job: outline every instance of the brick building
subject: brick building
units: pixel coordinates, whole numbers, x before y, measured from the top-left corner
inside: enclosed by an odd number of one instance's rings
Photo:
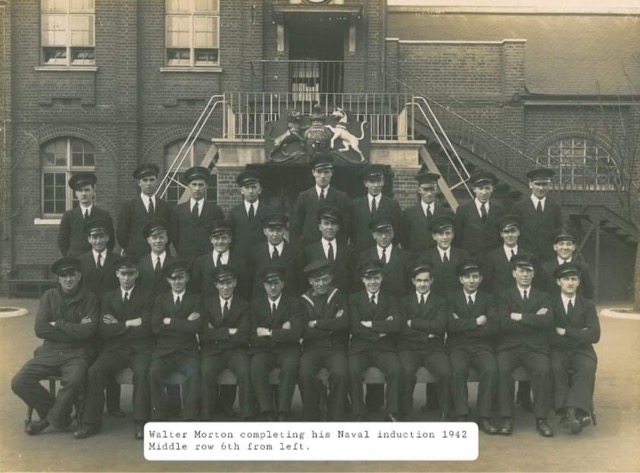
[[[241,199],[233,178],[244,165],[258,166],[270,179],[265,192],[270,200],[289,207],[298,192],[312,184],[308,169],[294,162],[272,163],[265,151],[265,134],[269,137],[269,124],[294,108],[309,116],[313,103],[320,102],[327,113],[337,104],[369,123],[371,142],[366,159],[392,166],[395,178],[388,190],[405,207],[415,200],[413,174],[427,162],[440,168],[459,202],[469,198],[457,176],[478,169],[491,170],[501,179],[500,196],[507,203],[528,190],[524,174],[538,164],[554,167],[560,176],[553,194],[581,233],[581,253],[597,271],[601,299],[630,299],[638,231],[631,216],[638,208],[639,155],[640,9],[587,15],[472,10],[461,8],[387,6],[384,0],[0,0],[0,68],[3,122],[0,137],[4,178],[0,258],[0,280],[6,293],[9,279],[44,279],[43,266],[59,256],[55,245],[60,215],[74,204],[66,182],[72,172],[91,169],[98,175],[97,204],[115,214],[122,202],[137,194],[131,171],[141,162],[150,160],[169,173],[203,162],[214,170],[215,181],[207,196],[227,210]],[[355,196],[364,191],[355,178],[358,166],[347,164],[337,171],[335,185]],[[175,203],[183,192],[178,184],[169,182],[165,196]]]

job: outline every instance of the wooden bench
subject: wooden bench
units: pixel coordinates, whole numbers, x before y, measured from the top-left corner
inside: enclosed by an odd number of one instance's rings
[[[40,298],[45,291],[58,285],[57,279],[51,274],[49,265],[33,264],[28,265],[15,265],[9,273],[8,283],[9,281],[9,298]]]

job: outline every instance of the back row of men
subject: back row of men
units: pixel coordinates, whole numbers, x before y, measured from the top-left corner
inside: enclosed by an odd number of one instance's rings
[[[355,419],[363,416],[362,376],[368,366],[378,366],[386,374],[388,419],[396,420],[410,413],[416,369],[423,364],[437,376],[441,414],[451,416],[451,389],[455,414],[462,419],[467,417],[466,382],[470,364],[480,375],[478,410],[480,426],[486,433],[512,433],[511,371],[521,362],[530,373],[534,390],[536,425],[542,436],[553,435],[546,419],[552,387],[551,365],[561,367],[556,378],[556,407],[562,410],[564,425],[577,433],[587,421],[593,386],[591,378],[578,377],[579,400],[565,387],[568,368],[578,369],[574,357],[595,374],[595,353],[590,346],[600,337],[593,303],[576,297],[577,289],[589,289],[584,264],[572,262],[576,236],[561,226],[559,208],[546,198],[552,171],[538,168],[529,174],[533,197],[518,204],[525,218],[506,214],[490,198],[496,180],[490,173],[477,173],[470,181],[477,199],[459,208],[455,217],[435,204],[438,175],[420,172],[417,176],[421,200],[418,206],[405,210],[398,228],[399,205],[381,194],[385,174],[380,166],[365,166],[362,177],[369,194],[350,205],[347,196],[329,186],[333,168],[327,158],[312,161],[316,186],[300,195],[293,214],[291,245],[285,238],[288,216],[277,210],[266,212],[260,201],[260,175],[250,170],[237,176],[245,201],[224,219],[220,208],[203,201],[209,170],[195,167],[184,174],[193,197],[172,210],[167,223],[156,216],[162,206],[152,195],[158,168],[146,164],[135,171],[143,193],[120,211],[118,231],[120,241],[127,254],[147,243],[152,251],[137,261],[127,257],[118,261],[106,250],[113,239],[113,223],[95,207],[85,212],[82,197],[94,191],[95,175],[75,175],[70,182],[82,206],[64,215],[60,232],[61,249],[82,251],[80,243],[73,243],[74,225],[80,225],[90,250],[76,258],[64,258],[54,265],[62,286],[43,298],[35,332],[56,351],[64,348],[55,342],[68,342],[78,350],[99,324],[104,338],[119,340],[114,350],[108,341],[89,373],[84,422],[75,435],[80,439],[99,431],[106,379],[129,364],[134,370],[134,416],[137,438],[150,402],[141,400],[146,392],[151,398],[151,419],[166,418],[165,381],[175,369],[187,375],[184,391],[186,418],[208,418],[217,372],[228,366],[238,377],[242,415],[252,418],[250,397],[256,394],[261,418],[286,417],[298,375],[299,339],[305,340],[299,377],[306,419],[317,417],[317,370],[324,366],[330,371],[330,403],[333,420],[343,420],[348,390]],[[35,357],[13,380],[13,390],[38,411],[42,420],[27,425],[27,433],[38,433],[51,423],[65,425],[75,390],[82,385],[82,366],[77,365],[76,381],[62,384],[72,394],[60,410],[32,382],[44,372]],[[65,294],[77,296],[80,281],[101,299],[102,309],[64,310]],[[538,219],[530,248],[540,256],[555,251],[556,256],[546,264],[547,278],[536,278],[535,256],[518,248],[532,219]],[[149,335],[152,328],[157,338],[148,378],[131,340]],[[231,321],[229,301],[250,299],[247,322]],[[267,375],[273,366],[280,366],[280,390],[275,409],[272,405]],[[489,420],[497,388],[502,422],[498,429]],[[565,358],[549,358],[549,341],[559,337],[567,342],[557,345]],[[553,301],[531,284],[542,279],[558,294]],[[128,299],[137,293],[158,295],[153,303],[144,297],[132,312]],[[169,237],[181,258],[174,259],[166,253]],[[456,332],[473,343],[455,346]],[[444,349],[445,328],[449,331],[448,356]],[[500,300],[478,289],[481,283]],[[138,233],[126,230],[145,222]],[[454,237],[464,248],[452,247]],[[357,250],[347,245],[349,235]],[[195,334],[200,333],[200,355]],[[464,307],[456,307],[458,294]],[[153,325],[148,315],[153,305]],[[579,315],[572,313],[578,303]]]

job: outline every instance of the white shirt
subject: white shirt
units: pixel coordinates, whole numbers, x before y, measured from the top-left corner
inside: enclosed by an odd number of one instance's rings
[[[153,202],[154,208],[155,209],[156,209],[156,205],[155,196],[147,196],[146,194],[142,193],[141,192],[140,196],[145,207],[148,213],[149,209],[150,202]]]
[[[135,286],[128,290],[123,290],[121,286],[120,290],[121,289],[121,294],[123,301],[125,297],[125,295],[127,295],[127,299],[130,299],[132,291],[133,291]]]
[[[444,259],[445,254],[450,263],[451,260],[451,255],[450,253],[451,247],[447,248],[446,250],[442,250],[439,246],[436,246],[438,251],[439,252],[441,261],[445,260]]]
[[[482,217],[482,215],[481,206],[483,205],[476,197],[474,200],[479,216]],[[490,205],[489,201],[488,201],[484,204],[487,214],[489,213]]]
[[[420,202],[425,218],[427,215],[427,211],[428,209],[431,213],[431,215],[434,215],[435,209],[435,205],[433,202],[429,204],[427,204],[422,201]]]
[[[524,298],[524,292],[525,290],[527,294],[527,298],[531,298],[531,293],[532,287],[523,288],[519,286],[517,286],[518,289],[520,293],[521,298],[525,299]]]
[[[82,216],[84,217],[88,210],[89,214],[89,216],[91,216],[93,205],[94,204],[92,204],[87,207],[84,207],[80,205],[80,208],[79,206]]]
[[[573,261],[572,260],[572,258],[565,260],[561,259],[563,258],[557,257],[558,265],[559,265]]]
[[[225,299],[221,297],[219,297],[220,302],[221,314],[225,313],[224,312],[224,308],[226,302],[227,303],[230,310],[233,297],[233,294],[229,299]]]
[[[426,303],[430,294],[430,291],[424,294],[422,294],[416,291],[416,294],[418,303],[422,302],[421,301],[421,298],[424,297],[425,303]]]
[[[367,292],[367,296],[370,302],[371,302],[372,295],[374,299],[374,303],[376,303],[376,305],[379,301],[379,291],[375,293],[371,293]]]
[[[503,249],[507,258],[509,261],[511,257],[518,254],[518,245],[513,246],[515,247],[510,247],[506,245],[503,245]],[[513,250],[513,254],[512,256],[512,252]]]
[[[281,243],[275,246],[275,247],[278,251],[279,256],[282,256],[284,248],[284,241],[281,242]],[[273,253],[274,245],[273,245],[270,243],[268,243],[269,253],[271,257],[273,257]]]
[[[568,303],[571,302],[573,306],[574,310],[576,306],[575,295],[574,296],[570,298],[561,293],[561,297],[564,308],[566,313],[568,314]]]
[[[278,309],[279,305],[282,295],[280,295],[276,300],[272,300],[268,298],[269,306],[271,308],[273,308],[274,303],[275,305],[276,310]]]
[[[198,202],[198,216],[200,216],[204,205],[205,200],[204,199],[196,200],[194,198],[190,198],[190,211],[193,212],[194,205]]]
[[[321,242],[325,256],[326,257],[328,258],[329,244],[330,243],[331,244],[333,249],[334,259],[337,258],[337,246],[336,239],[329,241],[323,238],[321,238]]]
[[[258,208],[259,204],[259,199],[252,203],[251,203],[245,200],[244,201],[244,205],[246,213],[249,215],[250,206],[252,205],[254,209],[254,216],[257,215]]]
[[[465,296],[465,300],[467,303],[467,305],[470,297],[472,302],[472,303],[476,304],[475,303],[477,295],[477,291],[476,291],[472,293],[467,293],[467,292],[463,290],[463,292]]]
[[[212,254],[212,257],[214,266],[218,265],[217,264],[218,256],[220,254],[221,264],[224,265],[228,264],[229,256],[229,252],[228,250],[223,253],[218,253],[215,249]]]
[[[372,211],[372,201],[374,201],[375,199],[376,205],[376,209],[378,210],[380,209],[380,205],[382,194],[379,194],[375,197],[368,193],[367,195],[369,207],[369,210]]]
[[[546,199],[546,197],[542,198],[544,199],[539,199],[535,196],[532,193],[531,198],[535,209],[537,210],[538,201],[539,202],[540,202],[542,207],[542,211],[544,211]]]
[[[99,253],[94,250],[92,250],[94,262],[97,266],[98,262],[98,255],[100,254],[101,256],[100,267],[103,267],[106,259],[107,251],[105,250]]]
[[[156,254],[152,253],[150,255],[152,263],[152,267],[155,268],[158,258],[160,258],[160,261],[161,267],[164,267],[164,262],[167,256],[166,251],[164,251],[160,254]]]
[[[390,259],[392,251],[393,244],[391,244],[385,248],[385,263],[388,263]],[[378,254],[378,258],[381,259],[382,257],[383,252],[383,248],[378,245],[376,245],[377,252]]]
[[[186,293],[186,291],[180,292],[182,293],[177,293],[173,291],[172,292],[174,304],[176,303],[178,297],[180,297],[180,302],[184,301],[184,297]]]
[[[324,188],[322,188],[316,185],[315,187],[318,198],[320,198],[320,194],[323,189],[324,191],[324,196],[326,200],[330,186],[331,185],[328,185]]]

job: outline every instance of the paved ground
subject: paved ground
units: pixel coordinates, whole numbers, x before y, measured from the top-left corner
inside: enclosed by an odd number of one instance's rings
[[[596,394],[598,426],[588,428],[578,436],[571,436],[557,428],[557,419],[551,418],[556,430],[556,438],[548,439],[540,438],[535,431],[531,414],[518,410],[513,437],[480,436],[480,458],[474,462],[380,462],[318,462],[302,463],[280,462],[243,463],[201,462],[148,462],[143,458],[142,443],[133,439],[131,419],[107,419],[102,434],[83,441],[76,441],[71,434],[48,431],[36,437],[29,437],[22,432],[26,407],[10,390],[10,380],[39,344],[32,331],[37,300],[0,300],[0,307],[9,305],[28,308],[31,313],[25,317],[0,319],[0,378],[2,382],[0,392],[0,471],[284,471],[550,471],[640,471],[640,431],[640,364],[636,361],[640,352],[640,320],[601,318],[602,338],[597,350],[600,357]],[[123,394],[123,408],[130,413],[129,390]],[[423,403],[424,389],[418,388],[415,393],[417,406]],[[299,398],[295,397],[295,410],[300,411]]]

